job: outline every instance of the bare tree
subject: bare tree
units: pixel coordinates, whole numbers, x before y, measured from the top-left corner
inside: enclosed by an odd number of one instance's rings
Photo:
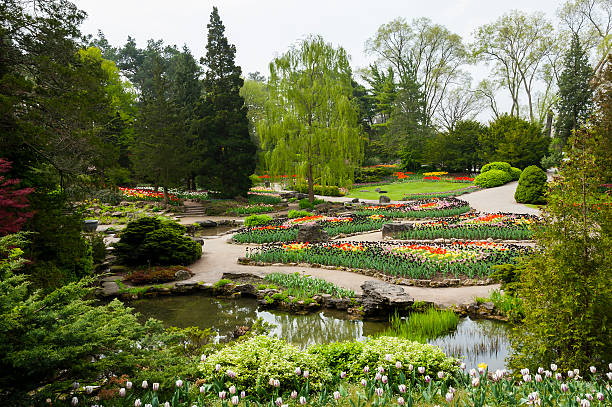
[[[487,107],[487,100],[481,97],[477,91],[470,86],[471,80],[466,74],[464,84],[452,88],[441,102],[437,121],[440,126],[444,128],[449,132],[453,131],[457,123],[464,120],[472,120]]]

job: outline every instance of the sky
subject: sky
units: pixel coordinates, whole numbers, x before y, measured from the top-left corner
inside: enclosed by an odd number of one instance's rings
[[[95,34],[98,29],[103,31],[110,43],[116,46],[124,44],[128,35],[135,38],[139,46],[145,46],[148,39],[163,39],[166,44],[187,45],[198,59],[205,54],[206,36],[206,27],[213,6],[217,6],[230,43],[236,44],[236,63],[242,67],[243,73],[258,71],[267,76],[269,63],[277,56],[287,51],[291,45],[310,34],[320,34],[329,43],[343,46],[350,56],[353,69],[365,67],[376,59],[364,53],[364,45],[367,39],[374,35],[379,26],[398,17],[405,17],[408,21],[420,17],[428,17],[435,23],[441,24],[469,41],[472,33],[478,26],[492,22],[506,12],[515,9],[527,12],[542,11],[552,20],[556,20],[555,14],[562,0],[514,0],[510,2],[497,0],[306,0],[173,0],[72,0],[78,7],[89,14],[81,29],[86,33]]]

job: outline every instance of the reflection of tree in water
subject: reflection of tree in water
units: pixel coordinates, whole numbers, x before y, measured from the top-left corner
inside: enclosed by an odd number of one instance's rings
[[[474,321],[467,318],[459,322],[457,330],[453,333],[428,342],[438,346],[448,355],[458,357],[463,355],[463,360],[469,367],[473,367],[482,362],[487,362],[491,369],[504,368],[504,360],[508,355],[510,350],[510,346],[508,338],[508,326],[502,322],[487,320],[478,320]]]

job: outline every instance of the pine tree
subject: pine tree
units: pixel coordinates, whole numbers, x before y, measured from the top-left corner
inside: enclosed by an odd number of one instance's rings
[[[563,148],[571,136],[572,132],[580,128],[586,121],[592,111],[593,101],[592,103],[593,91],[589,83],[593,75],[593,71],[588,62],[588,57],[581,45],[578,36],[574,35],[572,39],[570,47],[565,56],[564,61],[564,68],[559,78],[558,86],[559,88],[559,100],[557,104],[558,117],[555,126],[555,135],[561,142],[561,148]]]
[[[247,112],[243,98],[239,93],[244,83],[241,77],[241,68],[235,65],[236,47],[229,43],[224,33],[225,29],[219,16],[217,8],[213,7],[208,27],[207,55],[199,61],[208,68],[203,81],[205,95],[199,109],[199,118],[194,124],[193,130],[198,139],[198,148],[202,158],[199,172],[210,188],[217,190],[224,196],[229,197],[246,194],[251,186],[249,176],[253,173],[256,163],[256,148],[249,135]]]

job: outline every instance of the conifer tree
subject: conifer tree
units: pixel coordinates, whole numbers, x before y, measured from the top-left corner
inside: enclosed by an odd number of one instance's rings
[[[556,137],[560,140],[561,147],[565,146],[573,131],[577,130],[584,124],[591,113],[593,104],[592,99],[593,95],[593,91],[589,82],[593,74],[593,71],[589,64],[587,55],[580,43],[579,37],[575,34],[572,39],[570,47],[565,56],[564,63],[564,68],[559,78],[559,99],[557,105],[558,117],[555,126]]]
[[[213,7],[208,26],[208,39],[206,56],[199,61],[208,68],[203,81],[204,93],[198,112],[199,119],[194,123],[193,131],[197,138],[198,145],[197,149],[201,152],[201,164],[198,172],[210,188],[217,190],[224,196],[229,197],[246,194],[251,186],[249,176],[253,173],[256,163],[256,148],[249,135],[247,112],[243,97],[239,94],[244,82],[241,76],[241,68],[235,65],[235,57],[236,49],[234,45],[229,44],[224,32],[225,28],[219,16],[217,8]]]

